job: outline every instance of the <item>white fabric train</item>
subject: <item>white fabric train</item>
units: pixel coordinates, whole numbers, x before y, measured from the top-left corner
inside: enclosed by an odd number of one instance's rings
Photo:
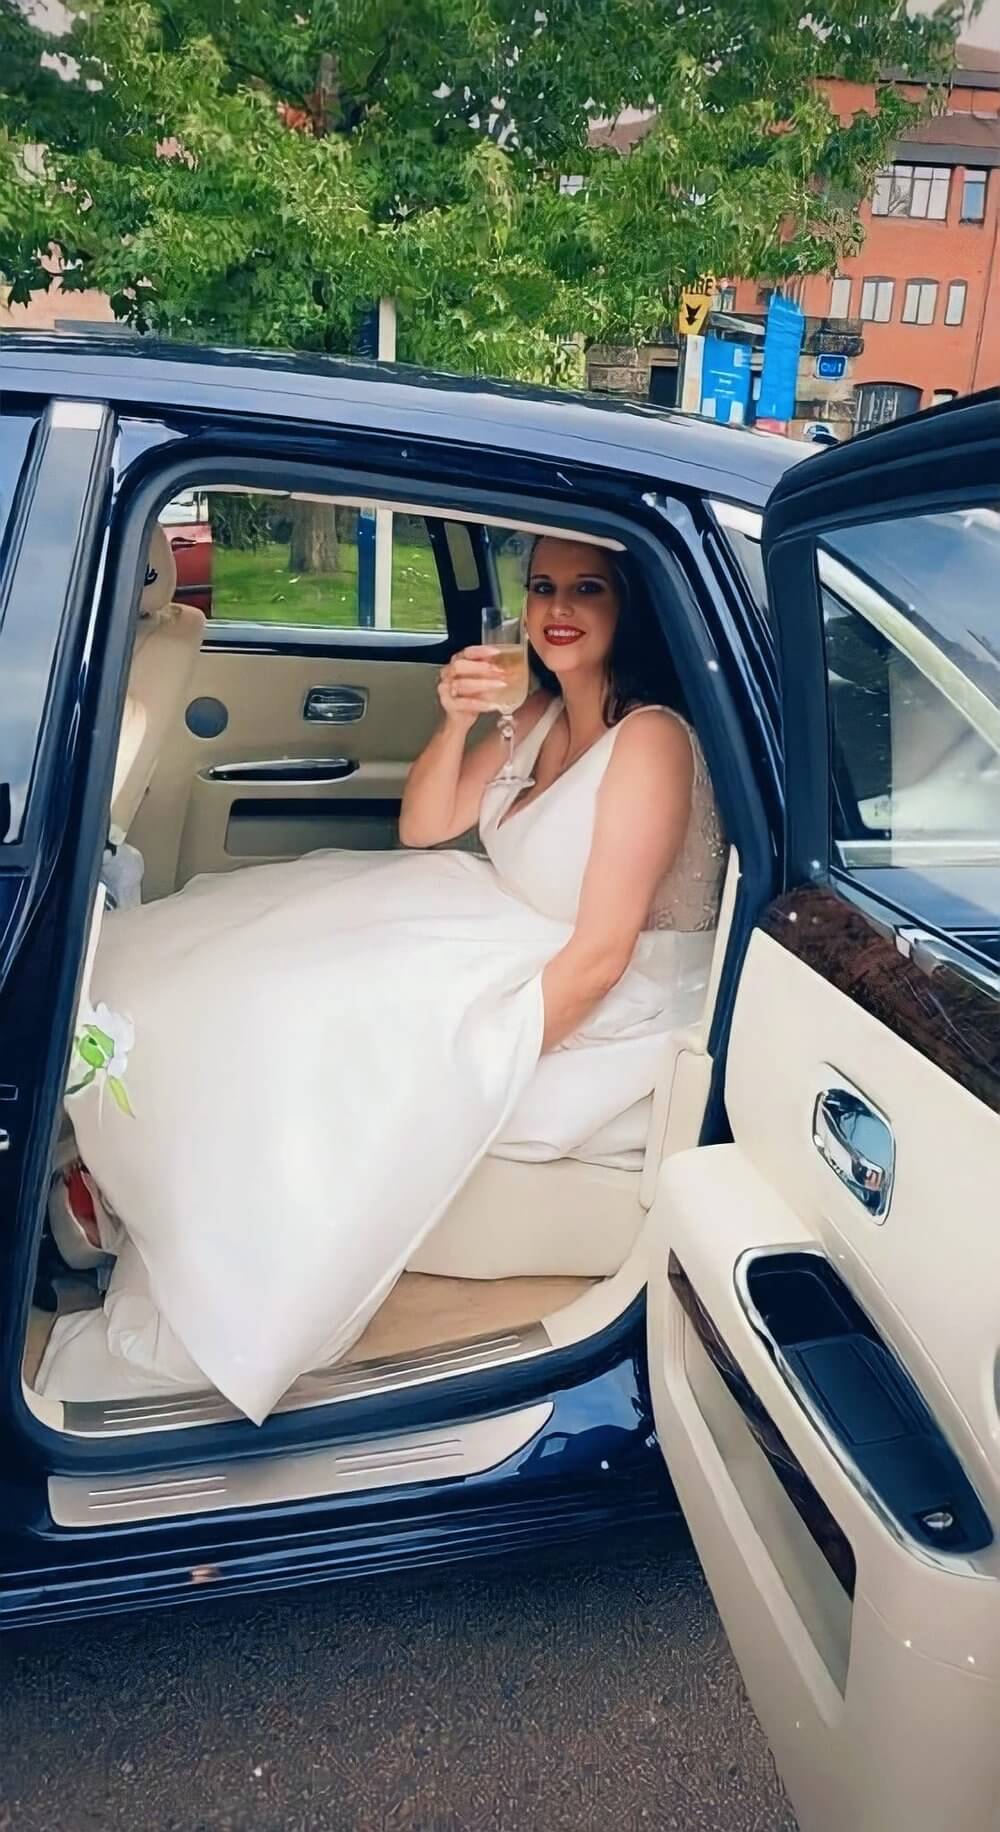
[[[619,724],[539,797],[503,822],[516,789],[488,789],[480,827],[489,862],[462,852],[326,854],[194,881],[175,897],[107,918],[93,973],[93,999],[131,1019],[136,1034],[125,1077],[131,1117],[96,1082],[69,1102],[80,1153],[126,1231],[103,1310],[58,1319],[39,1374],[39,1391],[62,1399],[211,1384],[259,1423],[296,1377],[345,1353],[484,1154],[508,1137],[512,1155],[555,1157],[572,1149],[651,1091],[666,1031],[698,1015],[713,936],[657,930],[642,935],[626,975],[568,1044],[541,1059],[543,967],[571,934],[593,829],[595,803]],[[561,706],[555,702],[524,740],[517,763],[528,771]]]

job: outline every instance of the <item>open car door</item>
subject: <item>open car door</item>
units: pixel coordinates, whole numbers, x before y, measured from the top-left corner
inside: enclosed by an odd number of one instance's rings
[[[760,918],[743,964],[728,1053],[726,1099],[733,1143],[686,1152],[666,1162],[658,1195],[650,1278],[650,1363],[656,1420],[664,1455],[746,1683],[804,1832],[983,1832],[1000,1824],[1000,581],[1000,395],[907,421],[795,468],[778,487],[763,523],[769,593],[780,642],[786,750],[786,893]]]

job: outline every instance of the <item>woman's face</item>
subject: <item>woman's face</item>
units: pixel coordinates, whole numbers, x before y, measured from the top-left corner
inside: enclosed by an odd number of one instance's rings
[[[534,548],[527,585],[524,619],[527,635],[539,660],[559,678],[582,670],[599,674],[605,673],[621,609],[620,595],[608,554],[600,547],[553,537],[539,539]]]

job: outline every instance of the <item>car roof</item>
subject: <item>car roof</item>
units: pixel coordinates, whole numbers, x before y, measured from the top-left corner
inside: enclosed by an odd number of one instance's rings
[[[282,351],[211,347],[157,340],[128,333],[81,334],[0,331],[0,390],[44,395],[106,400],[122,407],[180,409],[324,422],[336,427],[428,437],[610,469],[692,486],[761,507],[782,474],[809,451],[800,442],[603,395],[547,389],[499,380],[432,372],[409,366]]]

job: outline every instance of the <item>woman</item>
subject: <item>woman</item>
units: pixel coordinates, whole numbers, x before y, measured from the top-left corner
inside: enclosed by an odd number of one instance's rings
[[[543,537],[531,555],[524,620],[541,685],[517,715],[517,765],[533,786],[495,782],[503,751],[497,730],[471,748],[475,722],[495,705],[500,677],[487,649],[467,649],[441,671],[441,726],[412,769],[403,800],[400,835],[407,848],[439,846],[478,823],[488,862],[461,851],[314,855],[292,864],[196,880],[177,896],[107,920],[92,979],[116,1042],[114,1099],[107,1099],[100,1074],[69,1101],[82,1157],[122,1227],[110,1244],[119,1255],[103,1314],[58,1320],[39,1376],[40,1390],[58,1397],[108,1397],[109,1367],[117,1371],[116,1391],[211,1384],[259,1423],[298,1374],[337,1359],[357,1338],[412,1255],[490,1147],[557,1156],[562,1131],[605,1121],[651,1091],[665,1032],[695,1015],[704,986],[722,851],[710,790],[693,734],[642,685],[643,632],[616,564],[599,546]]]

